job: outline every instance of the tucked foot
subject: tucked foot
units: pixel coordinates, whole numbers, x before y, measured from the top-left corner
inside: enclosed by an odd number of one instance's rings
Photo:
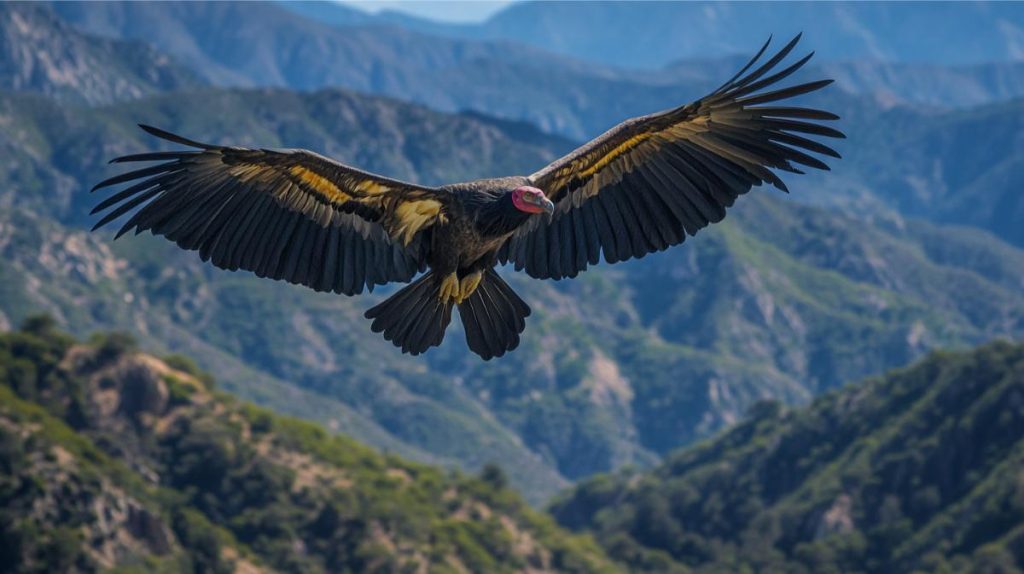
[[[483,276],[482,272],[477,271],[463,277],[459,285],[459,291],[455,299],[456,304],[460,304],[471,295],[476,290],[480,283]]]
[[[439,291],[439,299],[444,305],[450,301],[457,301],[460,291],[460,282],[456,273],[452,272],[443,278]]]

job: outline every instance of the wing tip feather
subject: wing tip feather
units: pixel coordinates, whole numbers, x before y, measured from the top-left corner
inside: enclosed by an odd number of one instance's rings
[[[158,138],[184,145],[201,149],[214,149],[216,146],[199,142],[185,138],[167,131],[147,124],[140,123],[136,125],[147,133]]]

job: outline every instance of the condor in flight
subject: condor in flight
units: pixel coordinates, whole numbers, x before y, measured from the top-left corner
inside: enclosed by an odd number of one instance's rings
[[[487,361],[517,347],[530,308],[495,271],[496,264],[507,263],[537,279],[573,277],[601,259],[612,264],[668,248],[722,218],[739,195],[764,182],[787,190],[773,170],[801,173],[795,164],[826,170],[828,166],[805,151],[838,158],[838,153],[806,136],[844,137],[839,131],[815,122],[838,119],[829,112],[775,104],[782,100],[823,88],[831,79],[765,91],[805,65],[811,54],[776,72],[797,43],[799,35],[757,68],[768,42],[741,71],[714,92],[696,102],[624,122],[534,174],[427,187],[371,174],[305,150],[250,149],[202,144],[147,126],[140,126],[152,135],[195,149],[145,153],[116,158],[113,162],[161,162],[102,181],[96,188],[134,182],[97,205],[94,212],[110,209],[96,227],[136,210],[119,232],[151,230],[224,269],[247,269],[255,274],[350,296],[389,282],[409,282],[421,271],[428,272],[365,313],[373,329],[407,353],[418,354],[441,343],[455,306],[459,309],[469,348]]]

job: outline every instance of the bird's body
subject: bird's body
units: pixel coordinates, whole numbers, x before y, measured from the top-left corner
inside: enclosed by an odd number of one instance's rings
[[[530,309],[494,270],[506,262],[538,279],[572,277],[603,259],[610,264],[677,245],[708,224],[720,221],[737,196],[764,182],[787,189],[771,169],[800,173],[793,163],[826,170],[828,166],[801,150],[837,157],[833,150],[801,134],[842,138],[842,134],[813,121],[838,119],[832,114],[814,109],[760,105],[817,90],[831,81],[812,82],[773,91],[761,91],[799,69],[811,56],[770,75],[796,44],[796,38],[765,63],[747,74],[768,44],[742,70],[715,92],[693,103],[627,121],[534,174],[427,187],[370,174],[304,150],[259,150],[202,144],[144,125],[145,131],[195,150],[152,152],[117,158],[114,162],[157,161],[162,163],[110,178],[95,187],[134,182],[98,205],[96,211],[112,208],[96,227],[135,210],[120,232],[151,230],[225,269],[247,269],[262,277],[286,280],[320,290],[352,295],[381,284],[417,279],[366,313],[374,329],[408,353],[418,354],[440,343],[457,306],[470,348],[486,360],[516,348]]]
[[[433,225],[431,247],[427,261],[430,268],[445,274],[453,272],[463,274],[495,266],[497,251],[519,226],[526,222],[530,215],[515,208],[511,200],[512,192],[517,188],[530,186],[526,177],[504,177],[448,185],[439,188],[452,196],[451,206],[446,214],[446,221]]]

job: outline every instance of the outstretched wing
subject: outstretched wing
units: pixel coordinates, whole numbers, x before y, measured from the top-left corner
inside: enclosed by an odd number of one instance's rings
[[[768,42],[740,72],[710,95],[681,107],[627,121],[529,177],[556,205],[551,217],[534,217],[507,241],[498,257],[536,278],[572,277],[599,261],[601,252],[610,264],[677,245],[706,225],[720,221],[738,196],[766,181],[785,191],[785,186],[772,169],[802,174],[793,164],[828,170],[828,166],[803,150],[838,158],[837,152],[801,134],[841,138],[845,136],[836,130],[808,120],[835,120],[836,115],[820,110],[766,104],[814,91],[832,83],[828,79],[767,92],[761,91],[792,74],[809,60],[812,53],[783,70],[767,75],[795,48],[799,35],[765,63],[744,76],[766,50]]]
[[[199,143],[147,126],[139,126],[152,135],[196,149],[145,153],[117,158],[111,162],[162,162],[102,181],[93,190],[131,181],[133,184],[98,203],[93,213],[109,209],[94,230],[136,209],[116,236],[133,229],[165,236],[185,249],[199,251],[201,258],[228,270],[247,269],[262,277],[285,280],[320,290],[352,295],[378,284],[409,280],[425,267],[425,244],[420,233],[443,218],[448,195],[441,190],[395,181],[355,169],[305,150],[272,150],[217,146]]]

